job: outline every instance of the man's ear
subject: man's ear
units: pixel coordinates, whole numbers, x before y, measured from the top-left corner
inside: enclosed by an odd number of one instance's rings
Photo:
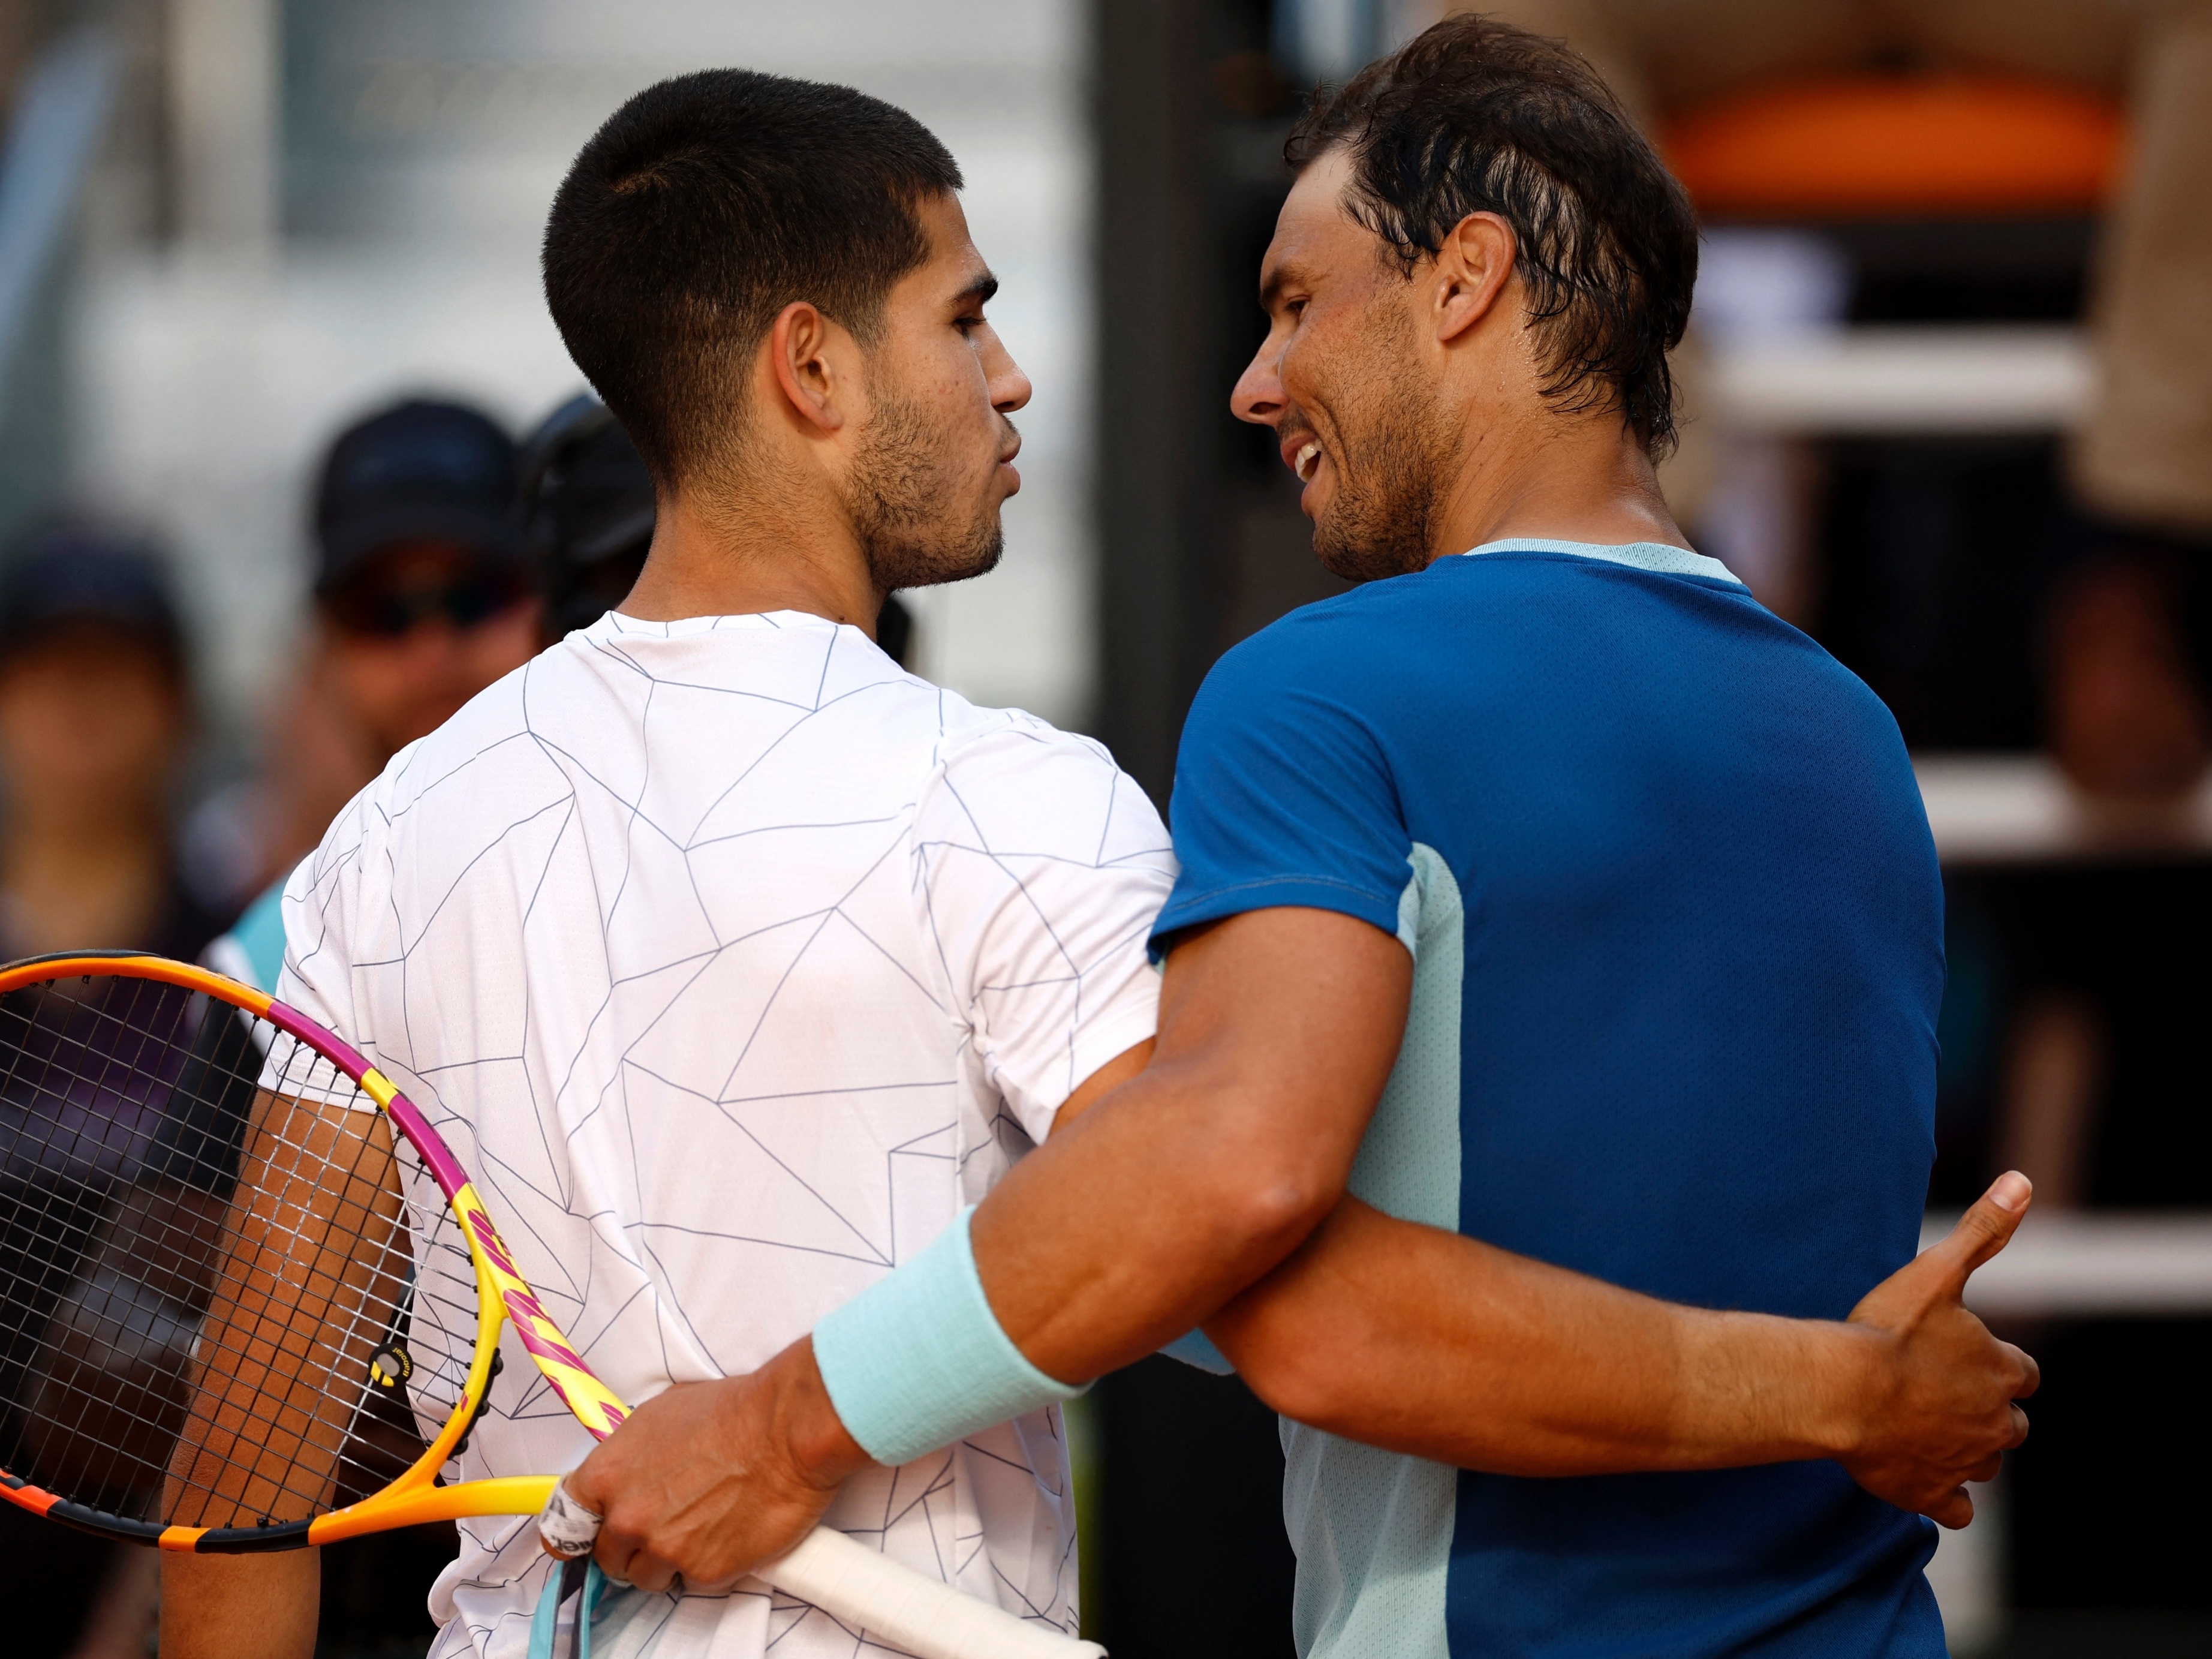
[[[850,341],[844,330],[809,302],[801,301],[787,304],[775,320],[764,345],[769,370],[782,399],[801,424],[825,433],[840,430],[850,414],[848,370],[850,354],[837,349]]]
[[[1492,313],[1512,274],[1517,254],[1517,237],[1510,226],[1495,212],[1478,212],[1464,217],[1443,241],[1433,266],[1433,298],[1437,337],[1440,343],[1451,341]]]

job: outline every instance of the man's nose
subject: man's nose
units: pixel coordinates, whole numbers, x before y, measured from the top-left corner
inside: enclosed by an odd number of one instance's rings
[[[1024,407],[1031,399],[1032,388],[1029,377],[1018,369],[1012,369],[1008,375],[994,382],[993,407],[1003,414],[1010,414]]]
[[[1232,412],[1238,419],[1255,424],[1273,424],[1279,418],[1285,402],[1279,375],[1279,353],[1270,342],[1263,345],[1233,387],[1231,402]]]
[[[994,408],[1002,414],[1010,414],[1022,409],[1030,400],[1033,390],[1029,378],[994,336],[993,358],[987,365],[988,383]]]

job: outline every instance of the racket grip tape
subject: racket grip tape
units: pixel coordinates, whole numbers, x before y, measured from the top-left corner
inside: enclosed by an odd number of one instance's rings
[[[757,1575],[781,1592],[827,1610],[846,1622],[865,1627],[877,1642],[927,1659],[1104,1659],[1105,1649],[1048,1625],[1027,1621],[903,1565],[831,1528],[817,1528],[788,1554],[757,1570]]]
[[[602,1517],[585,1507],[569,1493],[563,1480],[556,1484],[537,1520],[540,1537],[546,1552],[564,1561],[591,1553],[602,1525]]]
[[[829,1528],[817,1528],[790,1552],[757,1570],[757,1575],[780,1592],[822,1608],[846,1624],[866,1628],[878,1641],[924,1659],[1105,1659],[1105,1649],[1050,1626],[1025,1620],[904,1565]],[[568,1495],[564,1483],[556,1485],[538,1518],[539,1533],[550,1552],[568,1559],[591,1551],[602,1520]]]

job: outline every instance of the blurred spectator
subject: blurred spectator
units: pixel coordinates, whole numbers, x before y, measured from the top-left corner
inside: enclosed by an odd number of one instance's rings
[[[141,948],[191,957],[219,927],[177,878],[169,810],[175,775],[191,728],[191,698],[184,641],[161,560],[144,544],[102,530],[64,522],[33,534],[0,575],[0,946],[9,958],[88,946]]]
[[[337,811],[400,748],[440,725],[472,696],[527,660],[539,646],[539,613],[517,514],[515,448],[486,415],[462,405],[416,400],[402,403],[358,423],[335,440],[321,474],[314,504],[316,631],[299,680],[283,698],[274,732],[267,875],[271,884],[207,955],[211,966],[272,991],[283,955],[282,887],[297,860],[312,849]]]
[[[2172,548],[2146,547],[2135,537],[2109,543],[2096,557],[2057,583],[2051,609],[2046,675],[2050,747],[2076,784],[2091,793],[2112,797],[2155,800],[2178,796],[2198,780],[2212,754],[2205,697],[2186,634],[2191,578],[2202,585],[2207,575]]]
[[[550,413],[523,445],[520,473],[526,535],[539,575],[545,635],[549,643],[594,621],[624,599],[644,564],[655,523],[654,491],[650,473],[614,417],[596,398],[586,393],[571,399]]]
[[[2051,643],[2052,753],[2077,784],[2090,792],[2150,799],[2178,796],[2203,776],[2208,759],[2201,616],[2212,588],[2212,217],[2203,210],[2212,194],[2212,3],[2185,0],[2146,9],[2132,43],[2133,161],[2105,230],[2096,322],[2103,370],[2097,408],[2075,443],[2074,479],[2087,505],[2130,531],[2113,538],[2099,568],[2061,592]],[[2142,653],[2140,669],[2122,669],[2118,658],[2130,650]]]
[[[591,624],[622,602],[638,576],[650,547],[654,523],[654,494],[651,474],[613,415],[592,395],[582,393],[552,412],[522,446],[520,476],[525,534],[539,575],[547,643]],[[911,613],[895,595],[887,598],[878,621],[878,643],[893,660],[907,667],[913,631]]]
[[[514,446],[489,417],[463,406],[415,400],[381,412],[340,435],[326,461],[318,494],[315,526],[320,560],[315,592],[332,674],[352,714],[382,758],[434,729],[482,689],[527,659],[535,646],[537,620],[517,522]]]
[[[221,925],[179,878],[171,836],[171,795],[192,723],[186,649],[161,558],[143,541],[83,524],[62,521],[32,534],[0,572],[0,955],[9,958],[88,947],[136,948],[190,959]],[[0,1505],[0,1553],[18,1591],[9,1652],[94,1659],[146,1653],[155,1602],[151,1552],[97,1540]]]

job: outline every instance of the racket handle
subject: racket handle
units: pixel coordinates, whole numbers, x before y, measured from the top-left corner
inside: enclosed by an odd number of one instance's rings
[[[1105,1659],[1105,1649],[1054,1628],[1027,1621],[870,1549],[835,1529],[817,1527],[791,1552],[757,1570],[756,1575],[787,1595],[820,1607],[845,1624],[865,1628],[880,1643],[923,1659]],[[569,1496],[564,1484],[554,1484],[539,1518],[540,1535],[550,1550],[564,1558],[578,1558],[591,1550],[601,1519]]]
[[[848,1624],[864,1626],[878,1642],[927,1659],[1104,1659],[1105,1649],[1046,1625],[1027,1621],[893,1560],[835,1530],[818,1527],[788,1554],[757,1570],[757,1575],[786,1594],[823,1608]]]

